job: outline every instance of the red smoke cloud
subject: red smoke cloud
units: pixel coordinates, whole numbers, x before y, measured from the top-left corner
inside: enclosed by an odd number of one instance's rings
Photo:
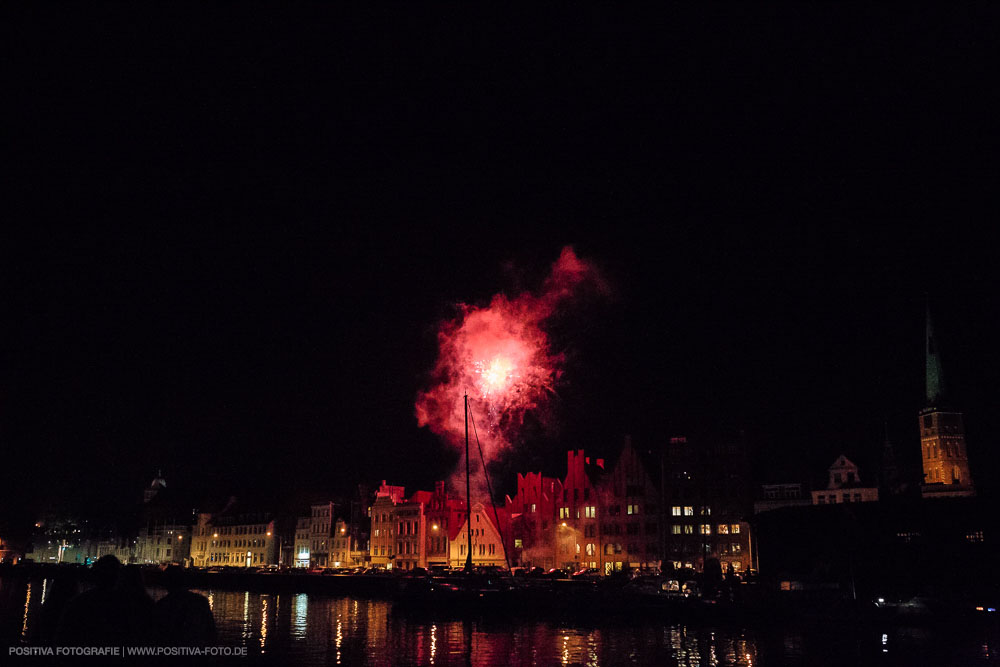
[[[538,293],[524,293],[514,298],[497,293],[486,308],[460,303],[459,313],[453,320],[442,323],[438,333],[439,353],[432,375],[432,386],[419,394],[415,407],[419,426],[426,426],[455,445],[464,444],[465,427],[462,396],[467,392],[485,454],[488,460],[513,440],[527,412],[541,406],[553,392],[562,372],[563,354],[552,351],[544,324],[587,281],[604,290],[604,283],[591,265],[577,257],[572,248],[566,246]]]

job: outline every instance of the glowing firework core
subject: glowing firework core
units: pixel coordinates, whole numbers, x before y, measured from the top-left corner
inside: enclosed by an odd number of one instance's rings
[[[484,361],[476,362],[476,372],[480,378],[479,388],[484,399],[501,394],[507,389],[514,377],[515,367],[509,359],[498,357],[488,362]]]
[[[571,248],[565,247],[539,294],[525,293],[513,298],[497,293],[486,308],[461,304],[459,313],[453,320],[442,323],[438,333],[439,353],[430,386],[417,397],[416,410],[419,426],[427,426],[456,445],[461,445],[465,427],[462,396],[467,392],[478,400],[470,406],[476,417],[486,417],[478,431],[488,458],[492,458],[496,451],[514,440],[526,413],[541,406],[552,392],[561,372],[563,355],[551,352],[548,336],[543,326],[565,300],[573,296],[578,285],[590,277],[603,287],[600,279],[588,264],[578,259]]]

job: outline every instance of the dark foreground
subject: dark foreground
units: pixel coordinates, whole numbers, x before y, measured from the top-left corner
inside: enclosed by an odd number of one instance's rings
[[[814,665],[905,664],[963,665],[996,663],[1000,640],[997,624],[985,612],[976,622],[945,622],[917,616],[911,624],[897,617],[804,614],[770,618],[760,616],[688,613],[682,606],[641,604],[636,598],[594,595],[558,585],[533,592],[533,597],[506,598],[501,605],[441,604],[437,596],[378,593],[376,586],[388,586],[388,579],[375,583],[274,584],[271,591],[259,580],[252,580],[254,590],[226,590],[238,580],[215,579],[219,585],[198,587],[209,598],[216,621],[221,645],[248,647],[248,657],[216,660],[232,664],[361,665],[542,665],[565,664],[602,665]],[[27,641],[52,580],[0,576],[0,632],[7,647]],[[4,664],[39,663],[38,659],[10,656],[4,647]],[[344,586],[369,586],[367,591],[336,592]],[[550,603],[521,608],[517,605],[547,599]],[[288,590],[297,586],[316,586],[317,591]],[[164,591],[153,585],[149,593],[159,598]]]

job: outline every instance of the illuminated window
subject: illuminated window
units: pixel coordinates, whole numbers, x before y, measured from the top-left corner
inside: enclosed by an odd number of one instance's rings
[[[671,526],[672,530],[672,534],[676,535],[681,534],[681,526],[676,524],[675,524]]]
[[[628,504],[627,507],[627,515],[639,514],[639,504]]]
[[[694,510],[693,506],[685,506],[684,509],[684,515],[687,516],[693,516],[694,514]]]
[[[523,539],[519,538],[514,539],[514,544],[515,548],[523,548]]]
[[[700,514],[704,516],[710,516],[711,514],[711,508],[707,506],[702,506],[700,509]]]
[[[532,503],[531,506],[531,510],[530,510],[532,513],[536,512],[536,504]]]
[[[585,514],[586,518],[596,518],[596,506],[586,506],[585,509]]]
[[[559,519],[565,519],[569,518],[570,514],[570,509],[567,507],[560,507],[559,510]]]
[[[731,545],[731,549],[732,553],[737,553],[741,552],[741,544],[737,543],[732,543]]]
[[[740,525],[738,524],[732,524],[730,527],[730,532],[733,534],[739,534],[740,532]]]
[[[672,516],[681,516],[681,507],[679,506],[673,506],[671,509]]]
[[[592,543],[588,543],[585,550],[587,556],[594,556],[596,553],[596,548],[594,544]]]
[[[729,526],[726,524],[719,524],[717,530],[718,534],[729,534],[729,529],[728,531]]]
[[[686,525],[682,528],[684,528],[684,534],[693,534],[693,526],[691,525]]]
[[[708,524],[701,524],[701,534],[704,535],[710,535],[711,533],[711,526]]]

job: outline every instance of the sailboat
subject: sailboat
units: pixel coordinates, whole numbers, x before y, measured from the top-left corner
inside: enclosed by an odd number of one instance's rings
[[[465,423],[466,477],[466,559],[461,571],[446,575],[404,582],[402,601],[438,606],[439,602],[447,604],[449,609],[455,609],[455,605],[472,604],[479,605],[486,601],[497,602],[507,597],[511,591],[509,581],[494,571],[475,568],[473,558],[473,544],[469,424],[470,420],[469,399],[467,393],[463,397]],[[508,571],[510,571],[509,562],[496,508],[493,503],[494,516]],[[488,485],[488,474],[485,469],[485,461],[479,448]]]

